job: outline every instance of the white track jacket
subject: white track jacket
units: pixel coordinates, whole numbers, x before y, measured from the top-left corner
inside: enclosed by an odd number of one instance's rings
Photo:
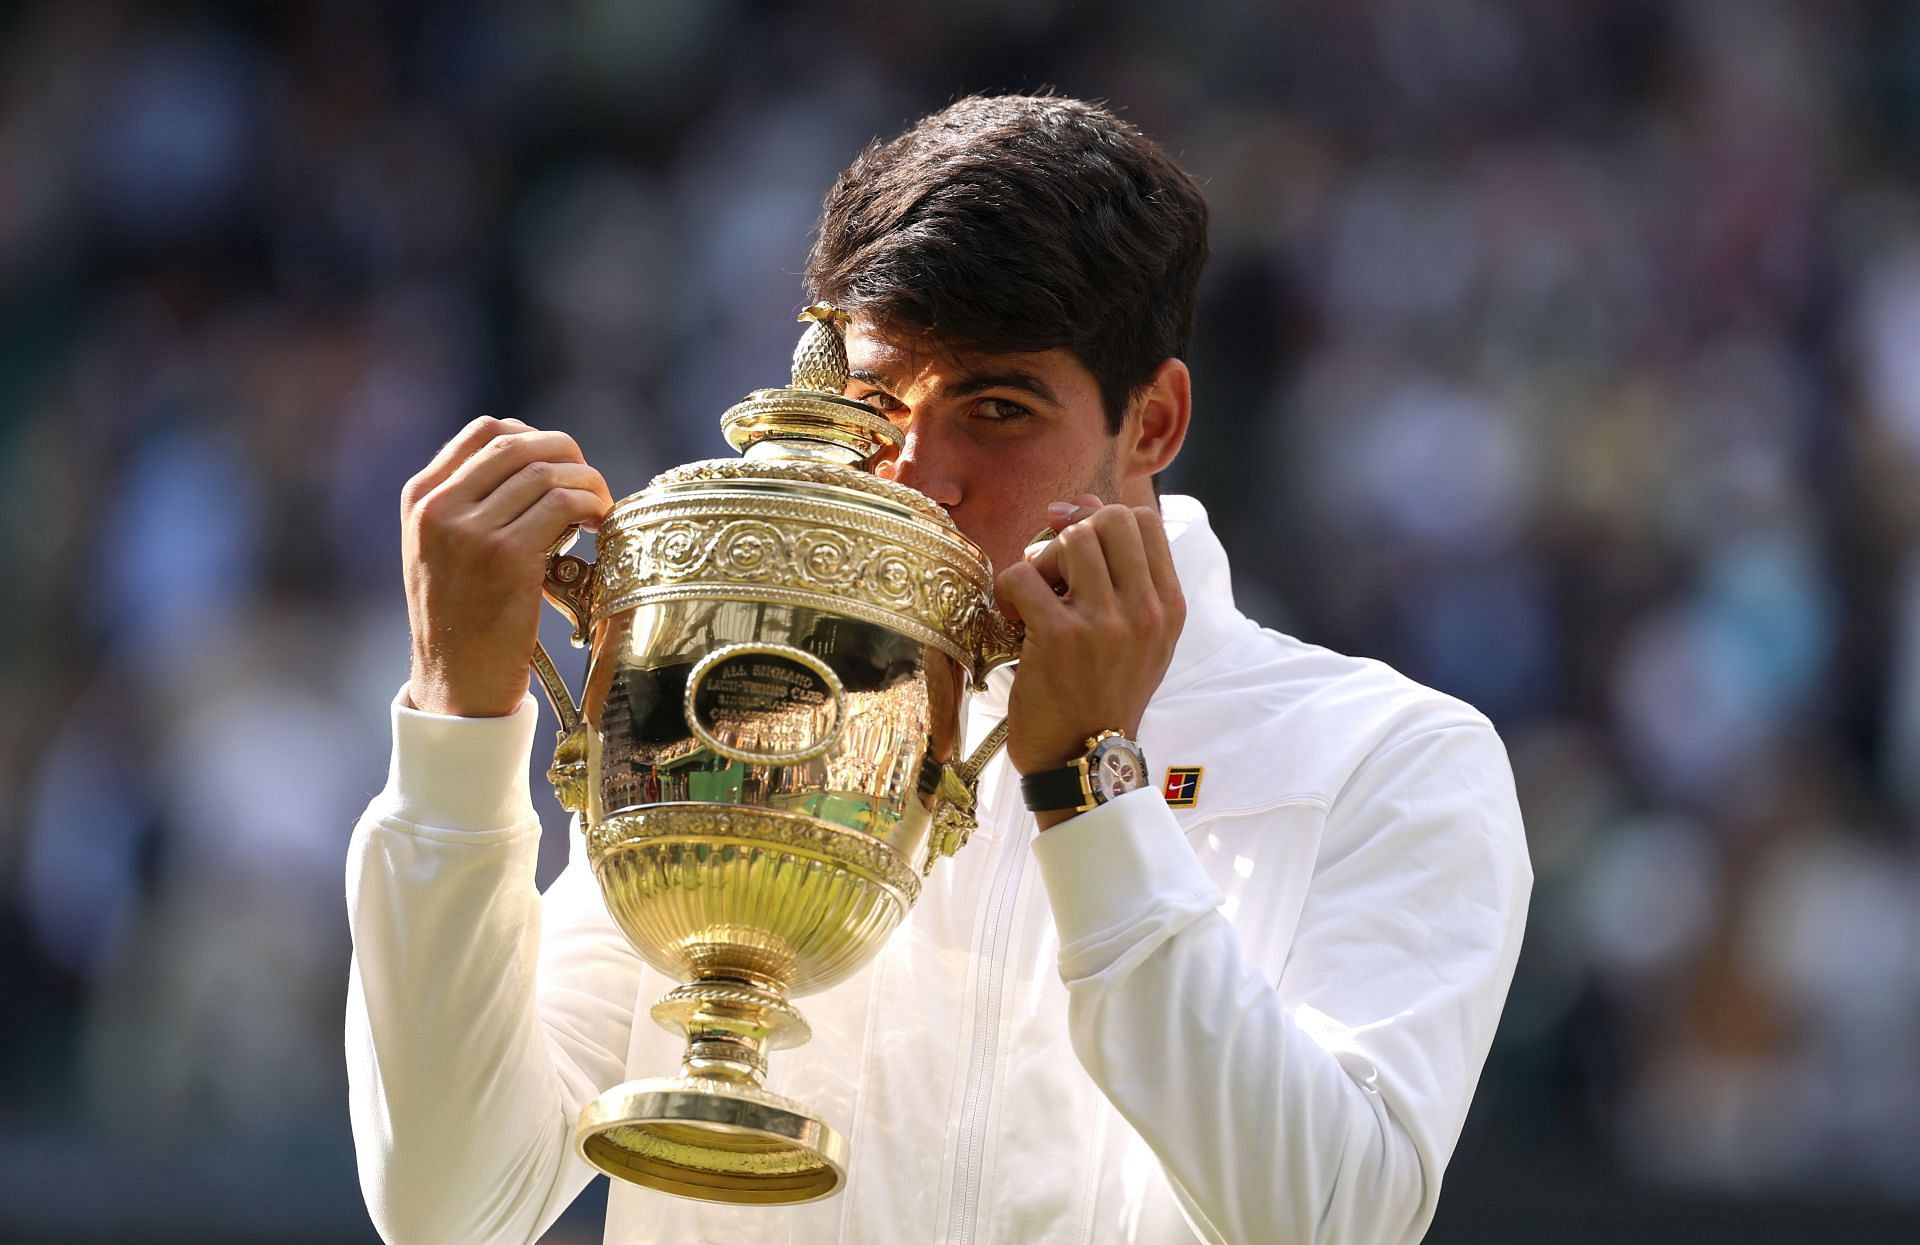
[[[772,1053],[768,1088],[807,1103],[848,1136],[852,1155],[845,1189],[824,1202],[781,1208],[704,1205],[613,1182],[605,1240],[666,1245],[1082,1245],[1186,1241],[1374,1245],[1418,1241],[1427,1227],[1515,968],[1532,879],[1507,757],[1479,713],[1371,662],[1338,655],[1259,628],[1233,608],[1226,557],[1195,501],[1163,499],[1190,616],[1139,738],[1158,785],[1170,766],[1201,767],[1192,807],[1172,809],[1156,784],[1037,835],[1004,755],[983,774],[980,832],[932,875],[914,910],[871,965],[834,989],[796,1000],[814,1031],[806,1046]],[[577,1112],[598,1093],[626,1079],[675,1074],[684,1042],[653,1025],[646,1010],[675,983],[645,966],[607,916],[576,830],[570,864],[543,896],[533,883],[539,829],[525,777],[536,717],[531,697],[513,717],[466,721],[394,707],[391,777],[353,831],[345,879],[354,948],[345,1039],[360,1176],[373,1221],[393,1245],[532,1243],[595,1174],[569,1149]],[[1000,670],[970,709],[969,746],[1002,717],[1012,671]]]

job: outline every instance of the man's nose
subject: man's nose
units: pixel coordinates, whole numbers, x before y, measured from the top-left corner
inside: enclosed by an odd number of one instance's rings
[[[875,473],[918,490],[944,506],[953,507],[961,501],[962,490],[953,467],[952,456],[942,452],[936,434],[918,419],[907,427],[904,443],[893,457],[876,464]]]

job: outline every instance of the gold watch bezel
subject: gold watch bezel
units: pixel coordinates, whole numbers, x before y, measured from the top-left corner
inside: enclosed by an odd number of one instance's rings
[[[1081,804],[1072,811],[1079,812],[1089,811],[1118,797],[1147,787],[1147,777],[1144,752],[1139,743],[1123,731],[1116,729],[1108,729],[1088,738],[1085,751],[1073,761],[1081,789]],[[1109,797],[1095,788],[1092,778],[1097,756],[1103,751],[1103,745],[1115,740],[1123,744],[1134,754],[1140,773],[1140,784]]]

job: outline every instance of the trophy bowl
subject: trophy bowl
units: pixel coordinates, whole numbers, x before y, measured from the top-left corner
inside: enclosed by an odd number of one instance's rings
[[[584,691],[577,704],[542,651],[533,662],[563,724],[550,775],[563,804],[577,812],[608,912],[647,963],[680,983],[651,1008],[653,1020],[687,1040],[679,1074],[628,1082],[600,1096],[581,1113],[575,1149],[607,1174],[685,1197],[772,1205],[828,1197],[845,1182],[846,1139],[803,1105],[764,1089],[768,1052],[806,1042],[810,1032],[793,999],[830,987],[865,966],[914,904],[924,870],[964,843],[971,826],[972,784],[1005,728],[965,762],[955,757],[966,690],[1017,652],[1017,634],[993,608],[988,561],[929,498],[863,468],[900,438],[884,417],[839,395],[847,377],[839,313],[810,307],[789,388],[757,391],[722,417],[727,439],[746,456],[676,467],[618,505],[599,529],[595,563],[556,550],[549,560],[546,595],[575,622],[575,642],[591,645]]]

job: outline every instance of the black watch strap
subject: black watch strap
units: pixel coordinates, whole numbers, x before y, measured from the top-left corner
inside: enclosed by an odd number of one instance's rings
[[[1025,806],[1032,812],[1046,812],[1064,810],[1086,811],[1096,803],[1086,787],[1084,775],[1084,761],[1077,761],[1069,765],[1024,776],[1020,782]]]

